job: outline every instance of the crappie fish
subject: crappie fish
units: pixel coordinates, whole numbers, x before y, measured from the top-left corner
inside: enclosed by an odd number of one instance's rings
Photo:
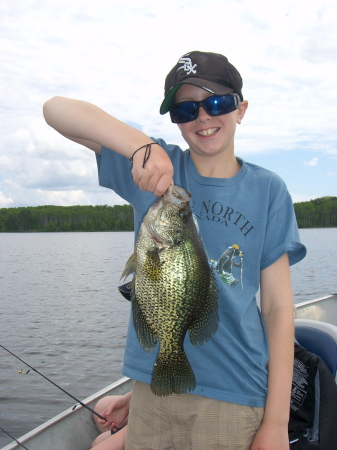
[[[183,393],[194,390],[196,386],[195,376],[183,348],[183,342],[188,329],[191,343],[197,347],[208,341],[217,330],[219,320],[218,311],[216,282],[194,222],[189,204],[190,193],[178,186],[171,186],[168,190],[149,210],[144,219],[140,229],[135,251],[126,264],[122,277],[137,272],[132,282],[131,297],[134,325],[140,343],[145,351],[150,352],[159,340],[159,351],[152,374],[151,389],[158,396]]]

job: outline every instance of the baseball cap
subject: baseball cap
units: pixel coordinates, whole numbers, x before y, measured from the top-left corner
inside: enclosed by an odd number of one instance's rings
[[[168,112],[173,103],[175,94],[182,84],[189,84],[197,86],[215,95],[225,95],[234,92],[238,94],[241,100],[243,100],[242,91],[242,79],[240,74],[237,70],[228,60],[225,56],[216,53],[196,51],[192,51],[183,55],[169,73],[166,78],[165,83],[165,97],[160,108],[160,114],[164,114]]]

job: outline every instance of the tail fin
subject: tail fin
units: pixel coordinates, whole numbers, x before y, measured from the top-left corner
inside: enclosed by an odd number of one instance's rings
[[[179,394],[188,392],[194,390],[196,386],[196,380],[191,366],[183,349],[178,353],[173,353],[169,354],[162,352],[160,352],[154,367],[151,384],[151,389],[154,394],[158,396],[167,396],[173,394]]]

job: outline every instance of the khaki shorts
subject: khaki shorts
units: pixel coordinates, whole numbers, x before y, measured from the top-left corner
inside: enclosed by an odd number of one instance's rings
[[[167,449],[192,450],[209,450],[213,449],[234,450],[248,450],[262,421],[264,409],[255,407],[244,406],[211,399],[191,394],[173,395],[165,397],[157,397],[151,391],[149,385],[137,381],[132,394],[126,444],[126,450],[162,450]]]

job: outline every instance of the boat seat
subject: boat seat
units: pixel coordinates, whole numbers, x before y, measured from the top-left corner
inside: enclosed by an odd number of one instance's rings
[[[337,327],[328,323],[306,319],[295,319],[295,337],[299,344],[311,352],[321,357],[324,361],[334,377],[336,377],[337,367]]]

